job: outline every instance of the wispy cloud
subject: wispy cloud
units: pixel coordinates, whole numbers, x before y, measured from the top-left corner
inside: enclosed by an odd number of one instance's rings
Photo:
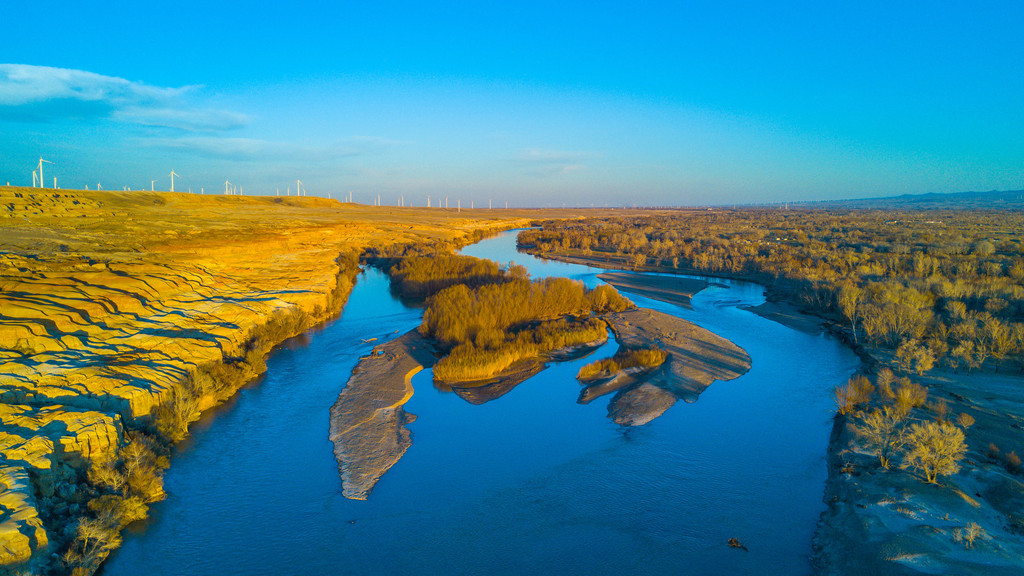
[[[141,106],[133,106],[117,110],[110,116],[116,120],[129,123],[177,128],[192,131],[224,131],[244,126],[249,123],[248,117],[242,114],[223,110],[201,109],[149,108]]]
[[[288,161],[308,163],[328,162],[351,157],[375,153],[400,143],[382,139],[361,137],[325,145],[313,145],[248,138],[238,138],[211,136],[191,136],[175,138],[148,138],[137,141],[140,146],[159,148],[189,153],[206,158],[214,158],[239,161]]]
[[[239,113],[196,106],[190,101],[202,88],[198,86],[160,87],[80,70],[18,64],[0,64],[0,117],[10,120],[30,122],[48,122],[69,118],[107,118],[126,123],[175,128],[191,131],[222,131],[246,125],[249,118]]]
[[[601,156],[597,153],[584,151],[569,151],[529,148],[519,150],[513,161],[520,165],[525,173],[537,176],[549,176],[565,174],[583,169],[586,165],[586,161]]]

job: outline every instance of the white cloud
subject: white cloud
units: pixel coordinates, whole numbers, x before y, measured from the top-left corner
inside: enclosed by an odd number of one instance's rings
[[[47,122],[63,118],[92,117],[108,118],[128,123],[175,128],[193,131],[218,131],[239,127],[249,123],[244,115],[233,112],[193,106],[188,100],[200,90],[199,86],[160,87],[80,70],[18,64],[0,64],[0,116],[9,119],[31,122]]]

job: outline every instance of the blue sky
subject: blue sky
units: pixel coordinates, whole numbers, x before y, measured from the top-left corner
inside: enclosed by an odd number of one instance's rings
[[[183,1],[153,7],[140,2],[18,2],[0,7],[5,33],[0,48],[0,181],[27,185],[40,155],[56,163],[45,167],[47,184],[112,189],[168,188],[171,169],[181,175],[176,188],[222,192],[226,178],[248,193],[282,194],[300,178],[311,195],[353,195],[354,200],[423,203],[428,195],[519,206],[596,205],[683,205],[841,198],[911,193],[1024,188],[1024,3],[760,2],[516,3],[469,6],[384,2],[298,2],[265,10],[251,3]]]

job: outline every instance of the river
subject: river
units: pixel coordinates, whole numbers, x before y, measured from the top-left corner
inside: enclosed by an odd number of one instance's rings
[[[406,308],[389,294],[387,277],[370,269],[360,276],[340,319],[285,344],[269,358],[267,375],[195,425],[191,438],[177,449],[165,479],[168,499],[152,506],[152,519],[126,532],[124,543],[103,569],[104,575],[241,574],[771,574],[808,574],[812,534],[821,511],[834,385],[844,382],[859,363],[855,355],[831,337],[802,334],[736,307],[763,302],[763,289],[755,284],[725,281],[694,296],[692,311],[630,295],[634,302],[694,321],[745,348],[752,358],[752,370],[736,380],[715,383],[693,404],[679,403],[642,428],[621,428],[606,418],[606,399],[578,405],[579,384],[573,379],[581,364],[615,353],[613,341],[590,357],[553,365],[495,401],[477,407],[432,386],[429,369],[414,376],[415,393],[405,408],[419,418],[410,425],[413,444],[401,461],[384,475],[366,502],[344,499],[328,433],[328,412],[358,359],[379,342],[419,325],[420,310]],[[514,231],[468,246],[463,253],[526,265],[534,277],[568,276],[596,286],[598,269],[547,261],[516,252]],[[750,551],[728,547],[728,538],[738,538]]]

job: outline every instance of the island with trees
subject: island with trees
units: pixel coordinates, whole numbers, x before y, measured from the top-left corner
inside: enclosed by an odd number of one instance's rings
[[[521,265],[500,266],[495,262],[419,246],[405,246],[375,253],[367,259],[390,274],[393,290],[405,300],[425,307],[421,326],[393,343],[382,345],[358,364],[332,410],[331,435],[346,496],[364,500],[376,481],[401,458],[412,442],[405,424],[413,418],[401,408],[414,392],[408,378],[425,367],[433,368],[434,386],[453,391],[472,405],[496,400],[552,362],[583,356],[606,342],[610,328],[621,347],[613,359],[601,361],[602,371],[631,371],[626,378],[599,378],[600,373],[584,374],[581,404],[615,391],[608,408],[609,418],[623,426],[643,425],[664,413],[679,397],[692,402],[712,381],[733,379],[750,369],[750,356],[731,342],[680,318],[639,308],[606,283],[589,290],[582,283],[564,278],[530,279]],[[389,390],[383,402],[374,390]],[[422,355],[429,346],[435,357]]]

